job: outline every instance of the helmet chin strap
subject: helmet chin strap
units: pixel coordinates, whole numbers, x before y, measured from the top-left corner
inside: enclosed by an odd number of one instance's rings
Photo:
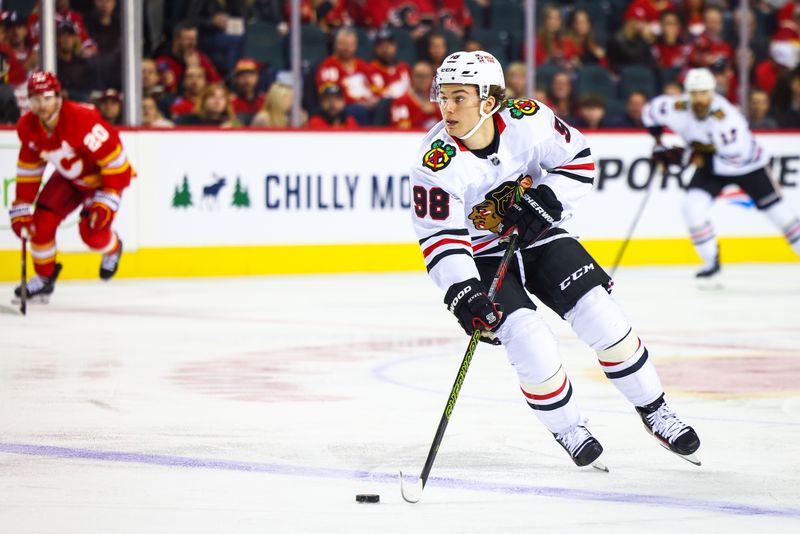
[[[492,111],[487,114],[483,111],[483,106],[480,107],[480,113],[481,117],[474,127],[466,134],[458,139],[465,140],[471,137],[480,127],[484,122],[496,112],[498,111],[501,106],[498,104]]]

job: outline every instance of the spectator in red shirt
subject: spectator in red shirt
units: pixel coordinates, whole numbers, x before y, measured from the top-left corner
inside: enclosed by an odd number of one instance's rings
[[[660,68],[681,68],[686,66],[688,58],[692,48],[685,36],[680,18],[676,11],[669,10],[661,12],[661,34],[656,40],[651,49],[652,53]]]
[[[393,33],[388,29],[382,29],[375,35],[373,50],[374,60],[370,63],[376,74],[374,78],[378,86],[378,93],[381,98],[398,98],[408,92],[410,85],[410,70],[407,63],[397,61],[397,46]]]
[[[243,122],[249,123],[251,118],[263,107],[264,101],[264,95],[257,92],[257,87],[259,79],[259,68],[256,60],[245,58],[239,60],[235,65],[232,82],[233,92],[232,104],[235,113],[239,115],[243,115]]]
[[[570,22],[569,31],[564,40],[565,48],[574,50],[573,64],[577,66],[584,64],[596,64],[607,65],[605,49],[596,42],[591,19],[587,11],[582,9],[578,9],[573,12]]]
[[[349,111],[361,125],[370,123],[371,110],[379,100],[377,91],[380,81],[376,72],[367,62],[355,56],[357,48],[357,35],[352,29],[344,28],[337,32],[334,42],[333,54],[321,62],[316,74],[316,84],[319,89],[328,84],[336,84],[342,89]]]
[[[471,27],[473,23],[472,17],[469,10],[466,5],[464,0],[442,0],[438,2],[439,7],[436,14],[439,27],[456,34],[463,38],[467,29]]]
[[[313,24],[318,26],[323,30],[328,31],[342,27],[351,21],[347,6],[347,0],[301,0],[300,7],[300,16],[302,24]],[[285,2],[284,9],[285,19],[290,21],[291,11],[291,2]]]
[[[537,65],[549,62],[557,63],[565,68],[572,68],[571,61],[576,55],[576,50],[571,41],[564,39],[563,19],[559,8],[552,5],[546,5],[543,10],[543,22],[538,29],[535,55]]]
[[[733,50],[729,43],[724,40],[723,33],[724,26],[723,19],[723,13],[719,8],[713,7],[707,7],[704,11],[704,22],[705,30],[698,38],[690,54],[689,61],[693,67],[709,67],[713,64],[721,60],[731,61],[733,55]]]
[[[22,65],[25,71],[26,75],[37,68],[39,59],[37,54],[29,43],[28,36],[28,31],[26,23],[15,11],[10,11],[3,20],[3,24],[6,32],[6,42],[13,51],[16,58]]]
[[[210,59],[197,48],[198,36],[198,29],[192,22],[184,21],[176,25],[173,31],[173,40],[170,54],[158,57],[156,61],[164,82],[165,88],[168,92],[175,92],[186,69],[191,66],[196,66],[202,68],[209,83],[214,83],[220,81],[221,77]]]
[[[770,57],[758,65],[755,70],[755,84],[757,88],[771,93],[773,90],[778,79],[796,67],[800,58],[800,48],[796,42],[791,41],[773,40],[770,44]]]
[[[404,129],[414,128],[428,130],[441,120],[441,116],[438,105],[430,101],[431,86],[433,81],[434,69],[428,62],[420,61],[414,64],[411,76],[411,87],[406,94],[393,100],[390,107],[390,125],[397,128]]]
[[[346,102],[342,90],[337,84],[330,83],[322,86],[319,90],[319,99],[320,111],[309,119],[308,126],[318,128],[354,128],[358,127],[358,122],[346,110]]]
[[[75,25],[80,44],[80,56],[85,59],[93,56],[98,52],[97,44],[93,41],[88,32],[82,16],[77,12],[70,9],[70,0],[56,0],[56,9],[55,22],[57,26],[65,20]],[[29,37],[32,45],[37,48],[40,40],[39,9],[37,5],[28,18],[27,24]]]
[[[193,113],[196,107],[200,97],[208,84],[205,71],[199,65],[186,68],[183,79],[183,94],[174,101],[170,107],[170,115],[173,120],[182,115]]]

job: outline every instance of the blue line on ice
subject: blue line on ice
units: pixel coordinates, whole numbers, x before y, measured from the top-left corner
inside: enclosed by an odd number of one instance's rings
[[[98,450],[44,445],[0,443],[0,453],[73,459],[80,459],[186,468],[262,473],[277,475],[365,481],[389,484],[399,484],[398,474],[343,469],[215,459],[209,459],[181,456]],[[440,477],[430,477],[429,485],[453,489],[506,494],[531,495],[565,499],[641,505],[740,515],[782,517],[800,519],[800,508],[769,507],[730,502],[724,502],[631,493],[601,491],[507,483]]]

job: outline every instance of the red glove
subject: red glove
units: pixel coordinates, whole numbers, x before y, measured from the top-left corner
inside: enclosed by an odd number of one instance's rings
[[[35,232],[35,228],[33,222],[32,208],[31,204],[25,203],[14,203],[9,211],[12,229],[18,237],[27,239],[32,237]]]
[[[99,231],[104,229],[110,225],[114,218],[116,213],[119,208],[120,198],[116,192],[108,190],[98,190],[92,199],[91,203],[87,209],[80,214],[88,220],[89,229],[93,231]]]

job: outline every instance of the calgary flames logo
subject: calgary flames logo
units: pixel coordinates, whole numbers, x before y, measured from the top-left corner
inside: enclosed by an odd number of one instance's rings
[[[511,181],[505,182],[485,195],[485,201],[474,206],[468,218],[473,221],[475,228],[479,230],[486,230],[497,233],[497,229],[505,215],[506,207],[519,198],[524,190],[532,186],[532,179],[529,175],[521,176],[515,181]]]
[[[456,154],[456,150],[452,145],[446,144],[441,140],[437,140],[432,143],[431,148],[423,157],[422,160],[423,165],[435,172],[443,169],[449,165],[450,161]]]
[[[526,116],[531,116],[537,113],[539,109],[539,107],[536,102],[530,99],[512,99],[507,102],[507,106],[509,109],[511,116],[516,119],[520,119]]]

